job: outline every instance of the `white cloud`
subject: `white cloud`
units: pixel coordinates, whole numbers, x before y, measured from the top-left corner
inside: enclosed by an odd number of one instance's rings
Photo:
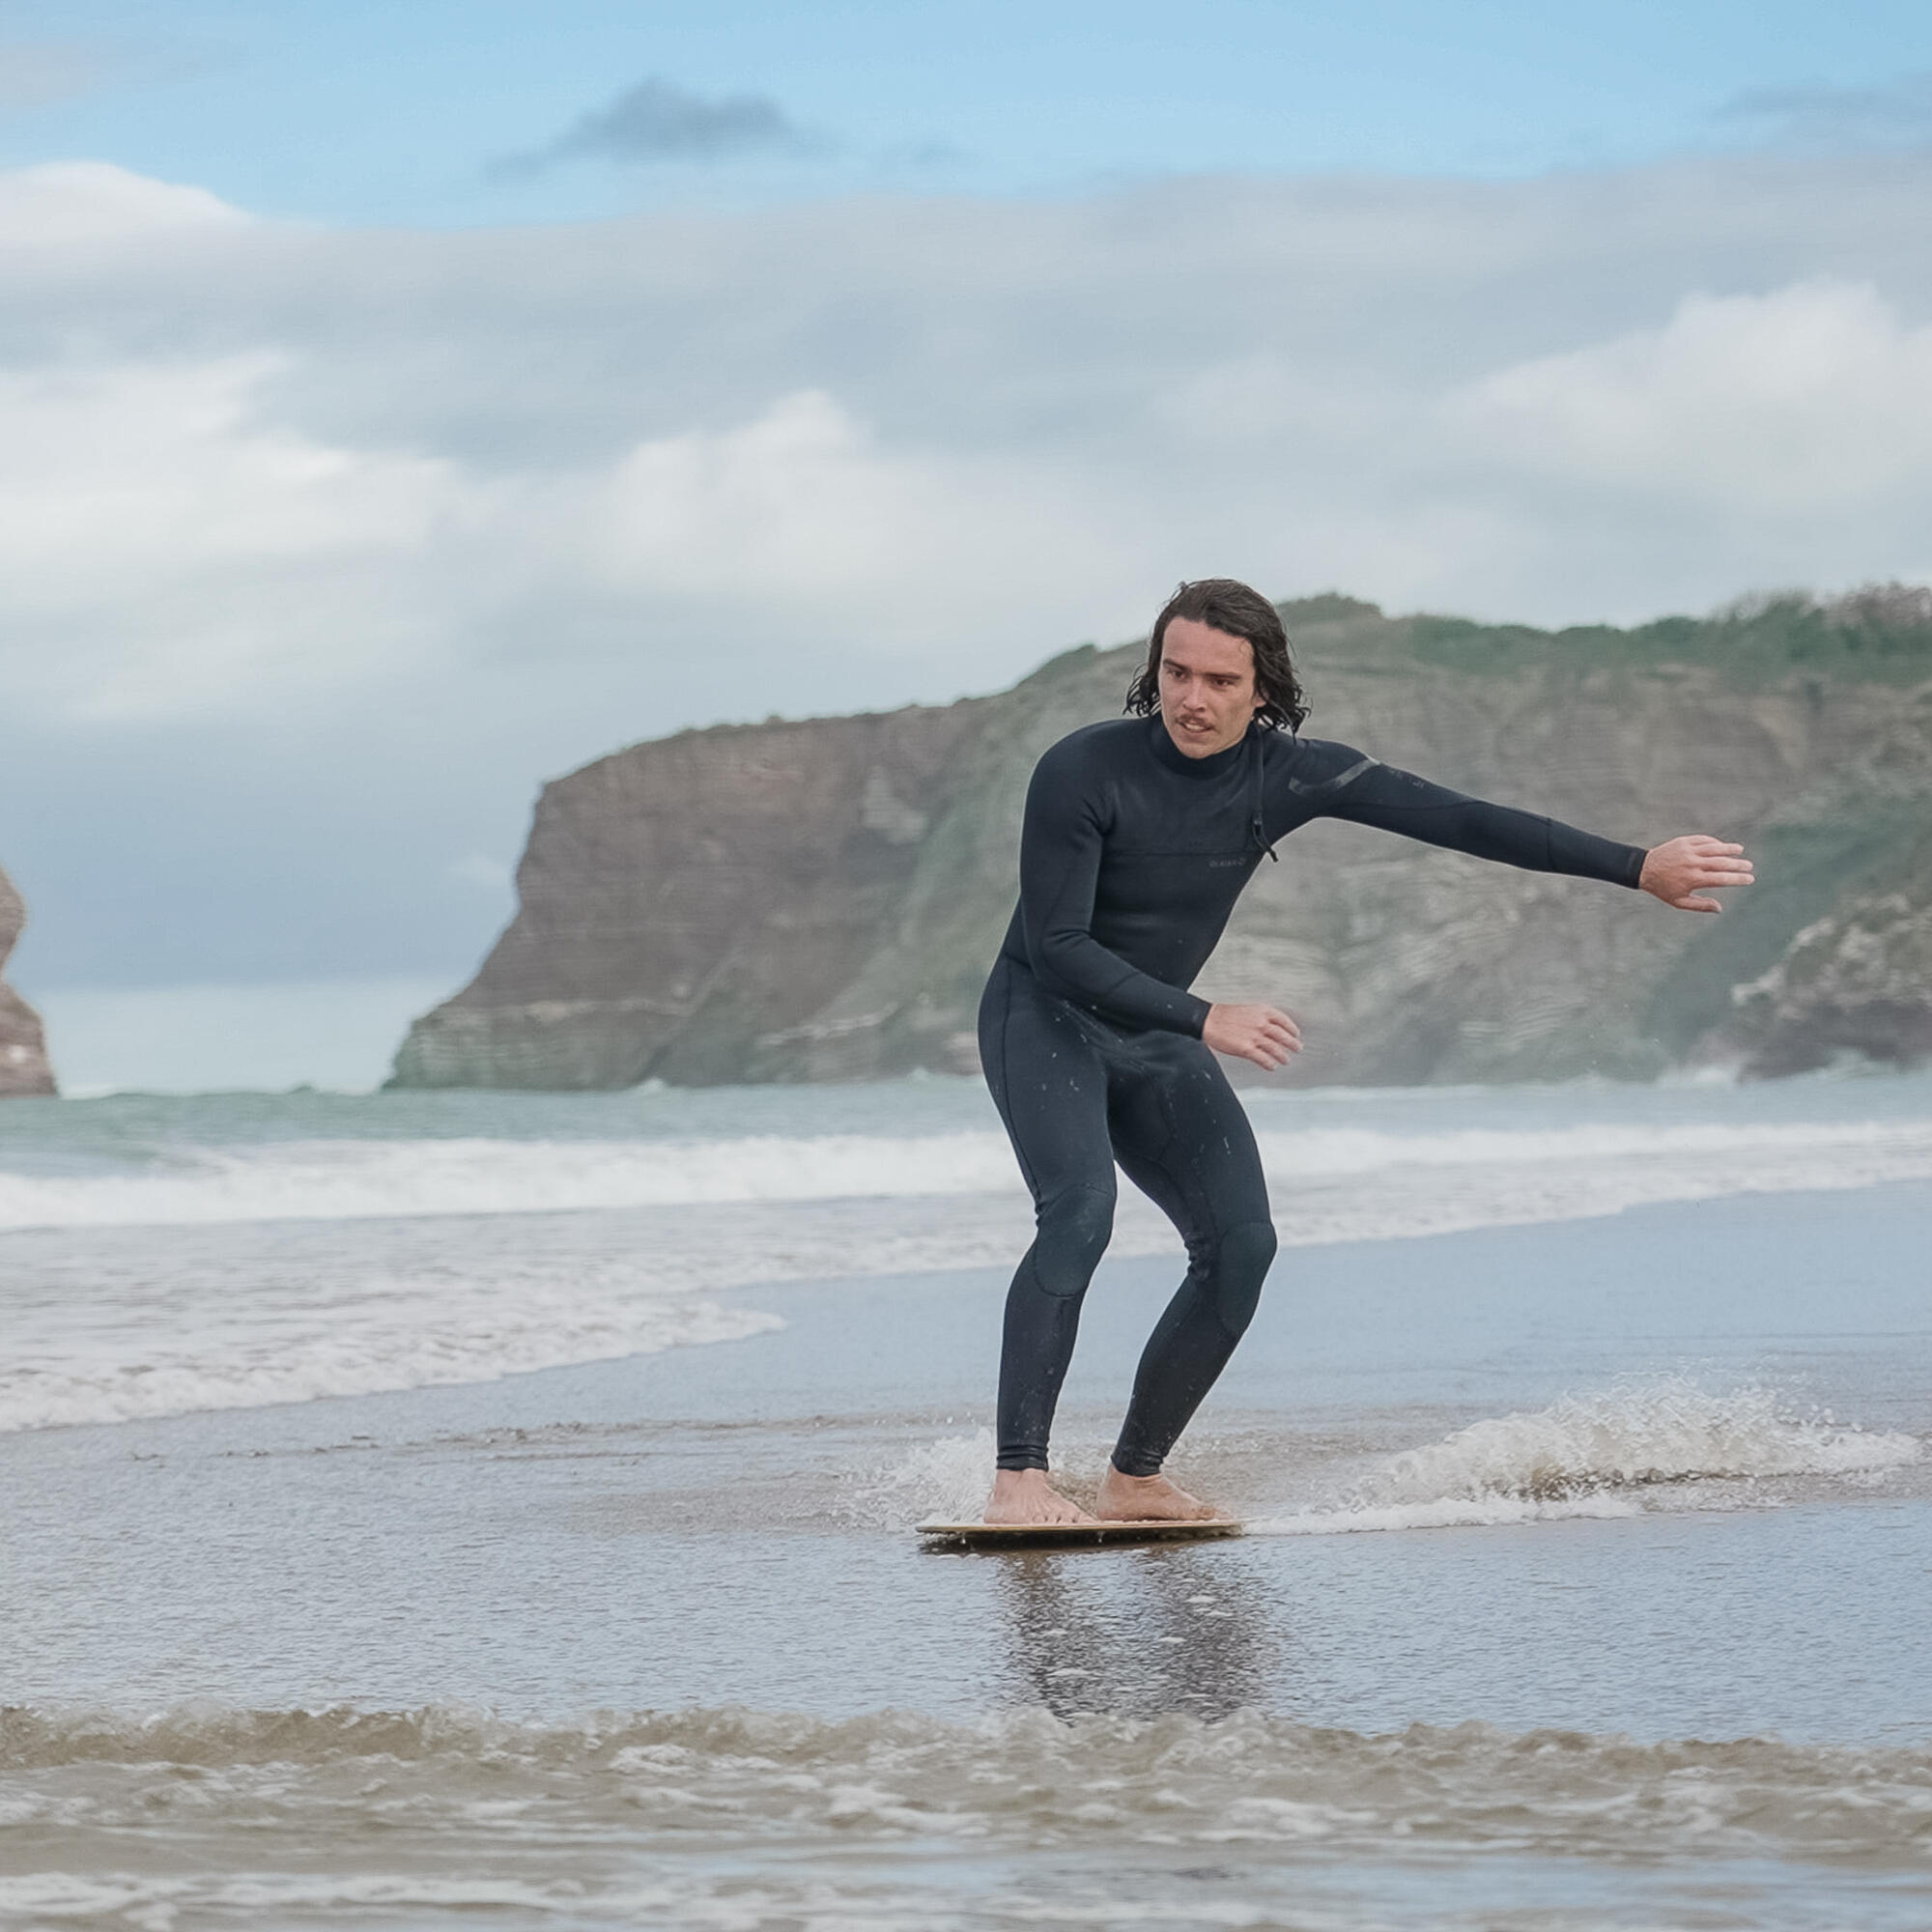
[[[491,666],[556,685],[622,646],[646,689],[653,647],[688,653],[693,635],[816,658],[868,680],[843,702],[878,702],[877,659],[957,664],[956,687],[995,683],[1071,637],[1126,635],[1179,575],[1244,574],[1283,594],[1337,584],[1385,601],[1557,621],[1711,604],[1757,582],[1897,575],[1924,556],[1918,508],[1932,459],[1932,336],[1873,282],[1805,277],[1748,296],[1665,295],[1662,323],[1604,333],[1555,303],[1534,331],[1558,350],[1502,358],[1524,267],[1493,233],[1460,327],[1416,329],[1403,278],[1413,211],[1355,210],[1390,226],[1380,280],[1363,275],[1364,235],[1293,202],[1206,237],[1162,204],[1139,212],[1193,251],[1143,314],[1121,295],[1146,271],[1144,236],[1021,209],[1004,240],[972,215],[983,272],[970,285],[922,257],[874,257],[862,208],[836,248],[787,237],[781,276],[764,252],[781,241],[739,220],[640,232],[629,251],[564,234],[362,240],[242,223],[117,170],[39,170],[0,181],[0,201],[73,192],[35,232],[94,249],[88,274],[22,275],[25,348],[0,366],[0,643],[16,703],[73,718],[193,718],[376,694]],[[1233,301],[1203,259],[1238,242],[1256,296]],[[1314,295],[1282,232],[1331,258]],[[117,269],[101,210],[140,214]],[[218,328],[209,327],[210,288],[231,292]],[[1428,274],[1455,274],[1439,234]],[[750,325],[745,286],[772,283]],[[550,420],[593,423],[556,444]],[[756,715],[757,693],[718,701]]]
[[[894,570],[897,554],[909,540],[922,548],[936,502],[935,478],[915,462],[884,453],[831,394],[812,388],[787,397],[741,427],[715,434],[694,431],[639,443],[618,463],[606,487],[602,560],[612,581],[696,596],[862,596]]]
[[[205,362],[0,370],[0,577],[8,586],[0,653],[14,696],[71,716],[130,720],[235,713],[460,670],[505,611],[538,608],[567,614],[563,632],[542,630],[546,658],[569,651],[568,611],[615,599],[644,610],[673,605],[810,636],[836,633],[863,611],[879,647],[947,641],[1029,588],[1047,598],[1068,575],[1097,584],[1127,561],[1112,553],[1076,480],[1058,496],[978,460],[888,449],[823,390],[782,397],[743,424],[641,440],[607,463],[508,471],[405,452],[332,446],[276,418],[274,388],[291,358],[259,353]]]
[[[75,161],[47,163],[0,173],[0,248],[51,247],[72,249],[199,228],[229,227],[246,221],[244,213],[203,189],[157,181],[105,162]]]
[[[459,578],[440,588],[429,579],[443,532],[473,526],[477,512],[451,463],[404,454],[327,447],[275,418],[262,392],[286,359],[260,352],[209,362],[44,366],[0,373],[0,576],[7,587],[1,648],[17,700],[31,692],[58,710],[104,717],[195,713],[384,674],[395,663],[438,648],[462,602]]]
[[[1870,283],[1808,281],[1758,296],[1687,296],[1666,326],[1502,369],[1447,399],[1445,421],[1479,446],[1558,479],[1609,483],[1657,498],[1693,499],[1724,514],[1838,511],[1932,481],[1932,327],[1912,327]]]
[[[1046,479],[965,453],[944,454],[887,444],[822,388],[781,397],[749,422],[714,434],[698,431],[639,442],[589,487],[596,561],[609,581],[646,595],[672,595],[735,611],[751,604],[822,620],[889,609],[897,631],[883,641],[932,640],[1010,598],[1016,578],[1045,593],[1055,574],[1101,582],[1108,567],[1124,567],[1098,516],[1094,491],[1074,480],[1062,491],[1041,487]],[[989,560],[1004,581],[993,599],[986,597],[980,580]],[[946,615],[937,627],[921,603],[933,592]]]

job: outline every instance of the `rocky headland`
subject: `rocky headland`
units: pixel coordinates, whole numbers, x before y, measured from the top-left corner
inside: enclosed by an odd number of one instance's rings
[[[58,1091],[46,1052],[41,1019],[27,1004],[0,978],[0,1097],[54,1095]],[[0,870],[0,973],[4,969],[25,921],[25,911],[21,898],[4,870]]]
[[[1308,1042],[1295,1084],[1371,1084],[1655,1076],[1673,1068],[1726,1067],[1755,1076],[1799,1072],[1847,1058],[1901,1065],[1932,1055],[1932,590],[1889,585],[1827,603],[1801,594],[1751,601],[1709,618],[1549,632],[1423,615],[1395,618],[1340,595],[1282,607],[1315,709],[1307,728],[1463,789],[1643,844],[1690,830],[1746,840],[1760,877],[1720,918],[1685,916],[1615,888],[1510,870],[1345,824],[1312,824],[1258,874],[1198,988],[1208,997],[1270,997],[1296,1011]],[[393,1086],[559,1089],[858,1078],[973,1067],[973,1008],[1012,904],[1023,786],[1038,753],[1076,724],[1116,714],[1142,646],[1070,651],[998,696],[884,714],[695,730],[616,753],[545,787],[518,875],[520,911],[469,986],[415,1023],[396,1057]]]

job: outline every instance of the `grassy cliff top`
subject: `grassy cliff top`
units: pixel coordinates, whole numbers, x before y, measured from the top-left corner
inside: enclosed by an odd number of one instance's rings
[[[1669,616],[1627,629],[1603,624],[1549,631],[1522,625],[1484,625],[1468,619],[1424,613],[1388,619],[1377,607],[1332,593],[1280,606],[1293,643],[1316,658],[1354,657],[1363,652],[1478,674],[1515,672],[1538,665],[1637,669],[1673,665],[1711,669],[1741,686],[1758,686],[1803,676],[1908,685],[1932,678],[1932,588],[1894,583],[1869,586],[1832,600],[1797,590],[1746,598],[1706,617]]]

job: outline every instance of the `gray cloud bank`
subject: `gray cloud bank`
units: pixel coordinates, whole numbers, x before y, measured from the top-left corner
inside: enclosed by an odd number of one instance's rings
[[[1286,595],[1337,586],[1387,603],[1555,622],[1705,608],[1752,585],[1932,577],[1932,265],[1921,242],[1932,160],[1910,153],[1826,160],[1770,156],[1512,183],[1203,180],[1055,204],[889,198],[573,227],[427,234],[317,231],[248,220],[197,192],[85,166],[0,176],[0,246],[12,298],[0,327],[0,853],[37,912],[18,968],[25,986],[464,972],[504,908],[489,864],[512,857],[534,782],[605,749],[698,720],[888,705],[997,686],[1067,642],[1130,636],[1179,576],[1232,572]]]
[[[1747,89],[1735,96],[1719,109],[1719,118],[1752,125],[1764,138],[1786,145],[1833,152],[1868,147],[1921,146],[1932,142],[1932,73],[1914,73],[1878,86],[1814,85]]]
[[[583,116],[555,140],[536,150],[497,161],[491,171],[498,177],[531,176],[571,161],[600,159],[634,165],[672,162],[714,164],[747,156],[804,156],[818,152],[823,145],[795,123],[777,102],[764,96],[741,95],[710,99],[660,77],[650,77],[623,92],[605,107]]]

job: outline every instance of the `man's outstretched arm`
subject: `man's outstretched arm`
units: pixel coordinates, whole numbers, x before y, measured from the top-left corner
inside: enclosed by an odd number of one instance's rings
[[[1463,795],[1375,760],[1347,746],[1304,739],[1283,773],[1284,784],[1271,801],[1270,838],[1314,815],[1343,818],[1522,868],[1596,878],[1647,892],[1671,907],[1699,912],[1721,911],[1710,890],[1752,883],[1753,870],[1741,846],[1703,834],[1681,837],[1648,849],[1617,843],[1553,819]],[[1298,1029],[1289,1015],[1271,1005],[1214,1005],[1202,1032],[1208,1046],[1273,1071],[1302,1045]]]
[[[1470,797],[1337,747],[1318,748],[1342,768],[1333,779],[1296,786],[1304,805],[1315,804],[1317,813],[1378,827],[1429,843],[1529,869],[1594,878],[1640,889],[1680,909],[1716,913],[1719,903],[1704,895],[1711,889],[1751,883],[1753,869],[1739,846],[1703,834],[1685,836],[1649,849],[1618,843],[1551,818]]]

